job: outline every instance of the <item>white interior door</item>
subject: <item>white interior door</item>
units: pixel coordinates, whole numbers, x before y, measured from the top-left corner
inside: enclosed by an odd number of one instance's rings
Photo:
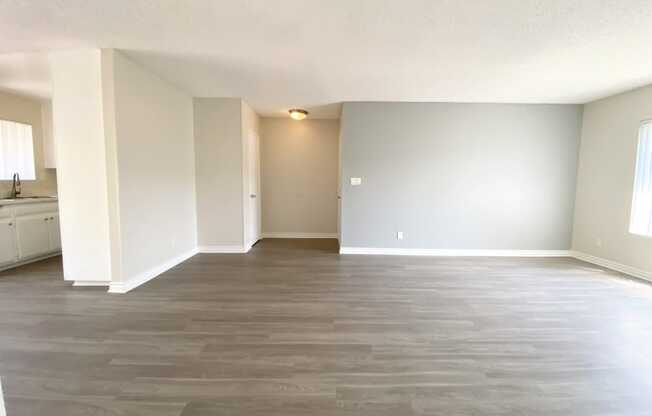
[[[247,161],[247,173],[248,189],[249,193],[248,198],[248,202],[247,240],[249,246],[255,244],[261,237],[261,208],[260,185],[260,170],[259,137],[254,131],[250,131],[248,137],[247,150],[248,154]]]

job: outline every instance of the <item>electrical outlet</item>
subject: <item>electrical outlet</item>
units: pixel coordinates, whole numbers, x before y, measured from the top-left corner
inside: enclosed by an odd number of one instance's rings
[[[602,247],[603,243],[601,238],[597,238],[596,237],[595,242],[596,247]]]
[[[396,233],[397,240],[403,240],[404,236],[402,231],[400,231]]]

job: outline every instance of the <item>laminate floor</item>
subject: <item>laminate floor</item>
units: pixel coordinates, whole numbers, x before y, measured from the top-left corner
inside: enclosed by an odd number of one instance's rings
[[[63,282],[59,258],[0,273],[0,369],[9,416],[39,415],[56,416],[99,415],[178,416],[239,415],[291,416],[306,415],[546,415],[652,415],[652,286],[572,259],[386,257],[382,256],[338,256],[333,240],[263,240],[247,255],[198,255],[126,295],[112,295],[99,288],[73,288]]]

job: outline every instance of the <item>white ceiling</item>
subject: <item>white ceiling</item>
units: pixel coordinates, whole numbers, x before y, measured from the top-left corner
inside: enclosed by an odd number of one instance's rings
[[[125,50],[129,56],[195,96],[242,96],[262,115],[285,115],[288,107],[310,108],[314,116],[338,117],[340,101],[416,101],[581,103],[652,82],[652,0],[185,0],[56,0],[44,1],[0,0],[0,53],[32,52],[66,48],[109,47]],[[36,95],[44,94],[42,70],[21,70],[20,57],[0,58],[0,88],[13,88]]]
[[[47,55],[43,53],[12,53],[8,54],[0,54],[0,90],[13,91],[40,99],[48,99],[51,95],[51,80]]]

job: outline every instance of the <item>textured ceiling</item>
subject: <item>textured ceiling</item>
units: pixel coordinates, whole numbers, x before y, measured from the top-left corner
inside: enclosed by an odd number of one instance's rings
[[[47,55],[43,53],[13,53],[9,54],[0,54],[0,90],[13,91],[41,99],[48,98],[51,96],[51,80]]]
[[[69,48],[110,47],[124,50],[130,57],[196,96],[242,96],[263,115],[284,115],[288,107],[312,108],[314,116],[337,117],[341,101],[416,101],[581,103],[652,82],[652,0],[237,0],[48,0],[0,0],[0,53],[30,52]],[[0,88],[9,88],[15,73],[0,58]],[[28,79],[16,83],[28,87]]]

